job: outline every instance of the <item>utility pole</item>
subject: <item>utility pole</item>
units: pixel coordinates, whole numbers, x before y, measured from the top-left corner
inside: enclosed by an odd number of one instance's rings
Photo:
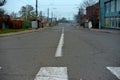
[[[36,0],[36,20],[37,22],[38,10],[38,0]]]
[[[53,21],[53,10],[51,13],[51,24]]]
[[[47,14],[47,20],[49,23],[49,9],[48,7]]]
[[[78,15],[79,19],[79,25],[81,25],[81,11],[79,7],[79,17]]]
[[[38,15],[38,0],[36,0],[36,18],[37,28],[39,28],[39,23],[37,19]]]

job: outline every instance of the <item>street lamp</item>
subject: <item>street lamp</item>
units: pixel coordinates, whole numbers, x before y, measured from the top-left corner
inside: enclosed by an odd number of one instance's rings
[[[55,12],[56,8],[53,8],[53,18],[56,22],[56,14],[55,16],[56,12],[55,14],[56,10]]]

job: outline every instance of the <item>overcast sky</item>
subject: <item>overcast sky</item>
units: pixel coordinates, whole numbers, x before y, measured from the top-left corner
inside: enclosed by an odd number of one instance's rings
[[[39,11],[43,11],[43,13],[46,17],[47,13],[47,9],[49,8],[51,13],[51,11],[53,11],[55,15],[59,18],[62,17],[66,17],[68,19],[73,19],[74,14],[76,14],[78,10],[77,7],[79,7],[79,6],[82,2],[84,0],[38,0],[38,7],[39,7],[38,9]],[[33,6],[34,8],[35,6],[35,1],[37,0],[7,0],[7,2],[5,6],[3,8],[9,13],[13,12],[11,11],[18,12],[20,10],[21,6],[27,5],[28,4]]]

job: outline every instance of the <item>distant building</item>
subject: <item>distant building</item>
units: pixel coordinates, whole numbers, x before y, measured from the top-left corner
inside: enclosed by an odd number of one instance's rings
[[[84,15],[83,17],[82,15],[81,21],[82,23],[81,24],[84,28],[88,28],[88,20],[86,15]]]
[[[85,14],[83,17],[82,15],[81,21],[82,23],[86,22],[87,18]]]
[[[101,15],[100,20],[100,27],[103,28],[109,28],[116,29],[120,29],[120,0],[100,0],[100,17]]]
[[[100,6],[99,2],[91,6],[88,6],[86,9],[86,15],[88,20],[91,21],[92,21],[93,28],[99,28],[99,24],[100,10]]]

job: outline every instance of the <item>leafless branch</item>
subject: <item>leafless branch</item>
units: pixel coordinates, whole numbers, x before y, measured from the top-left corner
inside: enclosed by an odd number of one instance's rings
[[[0,0],[0,6],[3,6],[6,2],[6,0]]]

